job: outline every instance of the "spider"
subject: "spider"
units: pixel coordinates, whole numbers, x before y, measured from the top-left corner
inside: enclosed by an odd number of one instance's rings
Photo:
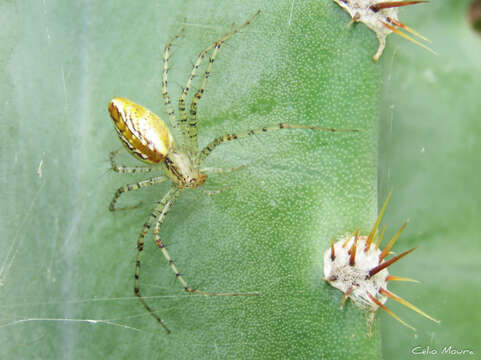
[[[325,128],[316,126],[282,123],[238,133],[231,133],[216,138],[199,151],[197,136],[197,106],[202,97],[212,67],[221,45],[231,37],[249,25],[261,11],[258,11],[239,27],[232,29],[205,49],[199,54],[178,101],[179,122],[168,94],[168,62],[172,44],[185,31],[185,25],[165,47],[163,58],[162,95],[170,123],[174,129],[179,129],[182,140],[177,146],[169,129],[161,119],[149,110],[125,98],[115,97],[109,102],[108,109],[121,142],[134,157],[150,166],[119,167],[114,158],[120,150],[114,151],[110,154],[111,168],[118,173],[151,172],[155,170],[162,170],[164,175],[152,177],[138,182],[125,185],[117,189],[109,206],[110,211],[137,207],[139,204],[125,208],[116,207],[117,200],[123,193],[136,190],[169,180],[172,182],[170,189],[157,204],[143,226],[137,240],[137,252],[134,277],[134,292],[146,309],[169,334],[170,332],[164,322],[150,307],[142,296],[140,290],[140,276],[141,258],[144,245],[144,238],[153,226],[153,239],[186,292],[212,296],[254,296],[258,293],[218,293],[198,290],[190,287],[171,258],[164,243],[159,236],[160,228],[169,212],[179,197],[185,190],[197,188],[204,184],[208,177],[207,172],[221,173],[234,171],[242,166],[230,169],[208,168],[201,168],[204,161],[215,148],[223,143],[265,132],[283,129],[303,129],[352,132],[358,130]],[[189,115],[187,115],[185,100],[188,94],[197,71],[204,58],[212,49],[201,83],[191,102]],[[226,190],[211,191],[201,189],[205,194],[214,195]]]

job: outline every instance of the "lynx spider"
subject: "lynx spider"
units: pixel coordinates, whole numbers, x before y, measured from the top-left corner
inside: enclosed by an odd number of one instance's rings
[[[332,131],[357,132],[357,130],[328,128],[313,126],[282,123],[237,133],[231,133],[216,138],[199,151],[197,137],[197,108],[204,91],[212,66],[222,44],[251,23],[260,11],[258,11],[243,24],[232,29],[201,52],[198,56],[185,86],[182,90],[178,103],[179,121],[178,121],[168,93],[168,62],[172,44],[185,31],[184,26],[165,47],[163,58],[162,94],[170,123],[173,128],[180,130],[183,142],[176,146],[173,137],[165,123],[151,111],[127,99],[116,97],[110,101],[108,108],[121,142],[134,157],[151,166],[138,166],[134,167],[118,166],[115,160],[118,150],[110,154],[111,168],[118,173],[150,172],[162,169],[165,176],[157,176],[122,186],[115,193],[109,207],[110,211],[133,208],[139,205],[123,208],[116,208],[117,200],[123,193],[136,190],[168,180],[172,180],[172,186],[156,206],[144,224],[137,240],[137,252],[134,279],[134,292],[146,309],[169,334],[170,332],[164,322],[151,308],[142,296],[140,290],[140,276],[141,258],[144,245],[144,238],[153,226],[153,239],[186,292],[211,296],[254,296],[258,293],[219,293],[199,290],[190,287],[171,258],[164,243],[159,236],[160,228],[168,213],[184,190],[197,188],[203,184],[208,177],[205,172],[221,173],[234,171],[241,167],[229,169],[209,168],[201,168],[202,163],[217,146],[221,144],[264,132],[285,129],[306,129]],[[196,73],[204,58],[212,50],[200,86],[195,94],[191,103],[188,117],[185,102]],[[214,195],[226,190],[211,191],[200,189],[208,195]]]

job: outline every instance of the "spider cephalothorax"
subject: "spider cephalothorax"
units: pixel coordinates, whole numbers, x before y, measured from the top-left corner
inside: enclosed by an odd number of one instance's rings
[[[174,151],[167,154],[162,164],[164,171],[171,180],[179,187],[195,188],[203,184],[208,177],[206,174],[201,173],[200,168],[196,166],[190,157],[186,152]]]
[[[199,151],[197,137],[197,106],[203,94],[212,65],[222,44],[232,36],[248,25],[260,12],[256,12],[247,22],[229,32],[202,51],[195,62],[186,84],[181,93],[178,103],[178,121],[168,93],[168,64],[171,44],[183,33],[184,28],[166,45],[164,52],[164,67],[162,82],[162,94],[169,118],[170,125],[180,131],[181,140],[177,145],[168,127],[159,117],[149,110],[127,99],[116,97],[110,102],[108,108],[121,142],[134,157],[150,165],[133,167],[117,166],[115,156],[119,151],[112,152],[110,157],[113,170],[120,173],[151,172],[157,170],[163,171],[164,175],[149,178],[136,183],[124,185],[117,190],[110,204],[110,211],[118,210],[116,203],[122,193],[171,180],[172,184],[171,188],[157,204],[143,226],[137,241],[137,256],[134,277],[134,293],[154,318],[169,332],[163,321],[147,304],[140,291],[140,276],[141,256],[144,246],[144,238],[152,227],[154,240],[186,292],[220,296],[257,295],[257,293],[220,293],[203,291],[191,288],[187,283],[171,258],[159,234],[160,228],[168,213],[183,191],[200,187],[201,191],[211,196],[224,190],[206,191],[201,186],[207,179],[206,171],[217,173],[233,171],[240,167],[230,169],[202,168],[203,162],[216,147],[224,143],[266,132],[284,129],[301,129],[354,132],[358,130],[325,128],[317,126],[282,123],[233,134],[228,134],[216,138]],[[211,51],[212,51],[199,88],[191,101],[189,116],[187,114],[185,100],[192,86],[192,82],[203,59]]]
[[[412,34],[425,41],[429,42],[429,40],[411,28],[401,22],[398,18],[398,8],[404,6],[427,2],[428,1],[391,1],[369,0],[334,0],[337,4],[350,14],[352,19],[349,25],[354,22],[362,22],[369,28],[376,33],[379,44],[378,49],[373,58],[375,62],[379,59],[383,52],[385,47],[386,37],[393,32],[426,49],[431,52],[435,53],[433,50],[398,29],[402,29]]]

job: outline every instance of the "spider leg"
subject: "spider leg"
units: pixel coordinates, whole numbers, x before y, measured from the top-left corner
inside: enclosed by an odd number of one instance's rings
[[[240,165],[235,167],[226,169],[220,168],[209,167],[203,168],[202,167],[201,172],[205,172],[222,173],[228,173],[233,172],[246,166],[244,165]]]
[[[185,24],[178,33],[171,40],[164,48],[163,65],[162,90],[162,98],[164,99],[164,103],[166,107],[170,123],[175,130],[178,126],[178,125],[174,109],[171,102],[168,92],[168,69],[169,71],[168,62],[170,54],[170,49],[174,41],[178,39],[185,29]]]
[[[201,172],[211,172],[219,174],[220,173],[228,173],[233,172],[241,168],[245,167],[245,165],[239,165],[239,166],[227,169],[210,167],[204,168],[201,169]],[[207,190],[201,187],[200,190],[205,194],[209,196],[213,196],[222,193],[227,190],[230,186],[231,185],[227,185],[218,190]]]
[[[186,146],[190,149],[194,145],[190,145],[195,141],[190,140],[188,134],[189,132],[187,128],[187,116],[185,103],[185,99],[191,87],[192,82],[201,63],[203,59],[206,55],[216,44],[214,43],[202,51],[199,55],[196,61],[193,66],[191,73],[178,101],[178,105],[180,121],[179,125],[185,142],[189,145]]]
[[[296,124],[283,123],[279,123],[279,124],[268,126],[261,128],[246,131],[235,134],[236,133],[228,134],[224,135],[217,138],[212,141],[205,147],[200,151],[196,159],[197,163],[200,165],[218,145],[226,142],[230,142],[238,139],[246,137],[264,132],[280,130],[285,129],[306,129],[327,131],[334,132],[358,132],[358,130],[352,129],[338,129],[315,126]]]
[[[168,334],[170,331],[167,327],[162,319],[155,313],[153,311],[143,298],[140,291],[140,274],[141,260],[144,243],[144,239],[147,233],[154,222],[162,223],[171,207],[173,206],[176,200],[180,195],[182,191],[173,185],[172,187],[160,202],[155,208],[145,223],[139,235],[137,242],[137,252],[134,279],[134,292],[146,309],[160,324],[166,331]]]
[[[113,151],[110,154],[110,161],[112,170],[113,170],[118,173],[135,173],[139,172],[145,173],[153,171],[153,167],[143,166],[139,166],[131,167],[121,166],[117,165],[116,161],[115,160],[116,155],[120,152],[121,148],[117,150]]]
[[[153,232],[154,236],[154,240],[157,246],[161,249],[162,253],[166,259],[175,275],[176,279],[178,279],[182,285],[185,292],[191,293],[195,293],[200,294],[206,296],[257,296],[259,293],[222,293],[203,291],[196,289],[191,288],[181,274],[178,269],[175,263],[171,258],[166,248],[166,246],[161,239],[159,235],[159,231],[163,221],[163,218],[159,218],[156,223]]]
[[[244,28],[249,25],[260,12],[260,9],[243,24],[236,28],[231,30],[200,53],[193,67],[192,71],[179,99],[178,104],[181,130],[184,135],[186,145],[191,154],[196,154],[198,149],[197,134],[197,120],[196,116],[198,103],[204,92],[208,77],[209,77],[212,65],[216,57],[220,47],[224,42]],[[193,99],[191,104],[189,121],[187,123],[187,116],[185,103],[185,99],[191,87],[192,82],[203,59],[212,48],[215,48],[209,60],[209,62],[203,75],[203,79],[200,87]]]
[[[231,186],[229,185],[227,185],[218,190],[206,190],[202,188],[199,189],[205,194],[209,196],[212,196],[217,195],[224,192],[225,191]]]
[[[127,184],[117,189],[111,202],[109,206],[109,210],[113,212],[114,211],[132,209],[137,207],[142,203],[140,202],[133,206],[118,208],[115,206],[121,194],[126,192],[131,191],[137,190],[152,185],[161,183],[167,180],[167,177],[163,176],[158,176],[160,177],[155,177],[140,181],[135,183]]]

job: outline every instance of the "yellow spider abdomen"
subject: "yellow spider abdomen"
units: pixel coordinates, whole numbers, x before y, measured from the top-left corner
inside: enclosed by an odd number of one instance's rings
[[[175,143],[172,135],[165,123],[159,117],[149,110],[125,98],[115,97],[109,102],[108,109],[112,118],[119,137],[130,153],[140,160],[147,163],[160,163],[166,156],[170,152],[175,148]]]

